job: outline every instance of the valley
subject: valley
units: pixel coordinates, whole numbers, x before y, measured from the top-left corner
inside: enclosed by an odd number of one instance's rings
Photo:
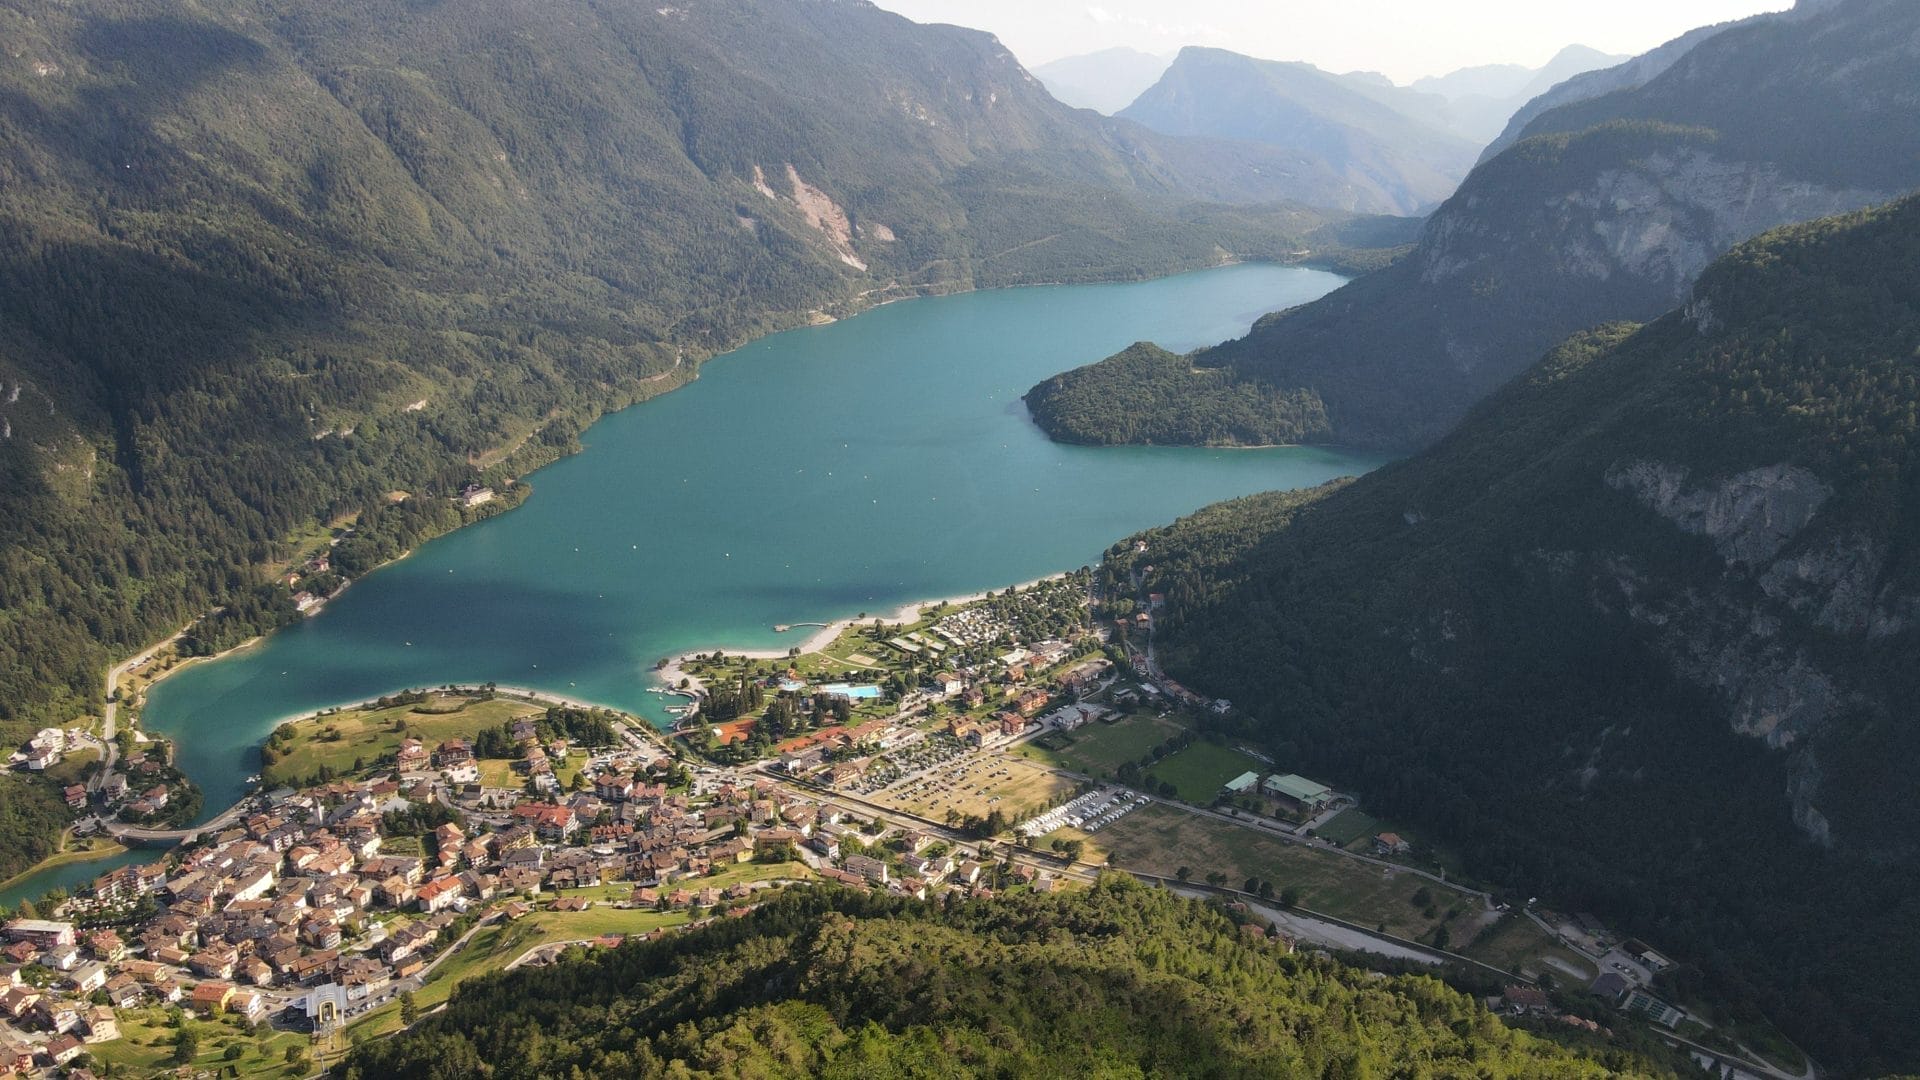
[[[1673,10],[1542,8],[1523,21],[1476,0],[1375,25],[1351,9],[1127,0],[1069,11],[945,0],[336,0],[0,0],[0,741],[0,1076],[439,1080],[1026,1075],[1866,1080],[1920,1069],[1920,810],[1905,768],[1920,745],[1920,110],[1920,6],[1903,0],[1729,0],[1704,27]]]

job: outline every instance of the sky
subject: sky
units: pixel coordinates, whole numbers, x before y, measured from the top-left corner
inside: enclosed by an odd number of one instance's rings
[[[1515,63],[1537,68],[1565,45],[1580,43],[1611,53],[1637,54],[1695,27],[1793,6],[1787,0],[1300,0],[874,0],[879,5],[920,22],[945,22],[991,31],[1029,68],[1062,57],[1121,45],[1165,55],[1189,44],[1226,48],[1267,59],[1304,60],[1330,71],[1377,70],[1400,83],[1480,64]]]

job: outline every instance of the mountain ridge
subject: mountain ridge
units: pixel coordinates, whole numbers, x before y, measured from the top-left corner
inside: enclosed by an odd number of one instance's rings
[[[1683,298],[1695,274],[1735,243],[1772,227],[1882,203],[1920,185],[1920,128],[1902,102],[1920,54],[1920,11],[1883,0],[1850,1],[1755,20],[1710,34],[1646,83],[1543,113],[1528,126],[1529,137],[1476,167],[1456,194],[1427,219],[1420,240],[1404,258],[1309,305],[1264,317],[1248,336],[1194,354],[1193,367],[1226,370],[1253,413],[1278,417],[1254,442],[1308,441],[1397,448],[1424,446],[1446,433],[1466,410],[1571,332],[1607,321],[1651,319]],[[1058,376],[1029,392],[1036,419],[1055,439],[1110,443],[1127,424],[1115,417],[1161,407],[1094,365]],[[1713,76],[1724,82],[1688,96]]]
[[[1234,735],[1264,739],[1278,762],[1363,793],[1369,805],[1437,830],[1464,852],[1471,872],[1539,891],[1557,904],[1608,912],[1669,943],[1706,983],[1756,1002],[1827,1063],[1855,1076],[1913,1069],[1920,1052],[1907,1018],[1920,1001],[1898,958],[1919,947],[1920,806],[1890,763],[1912,759],[1920,740],[1904,706],[1920,689],[1909,659],[1920,644],[1920,397],[1920,196],[1884,208],[1784,229],[1740,246],[1703,273],[1683,307],[1643,327],[1617,326],[1576,336],[1473,410],[1455,431],[1424,452],[1345,485],[1225,503],[1111,549],[1104,574],[1119,589],[1137,572],[1167,600],[1152,633],[1168,674],[1241,707]]]

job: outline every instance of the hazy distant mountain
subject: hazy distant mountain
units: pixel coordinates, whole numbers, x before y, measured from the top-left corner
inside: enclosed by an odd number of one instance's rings
[[[1478,147],[1383,101],[1382,87],[1363,76],[1334,75],[1304,63],[1260,60],[1224,50],[1190,47],[1183,49],[1163,77],[1118,115],[1167,134],[1212,136],[1253,141],[1282,148],[1347,194],[1337,205],[1350,209],[1405,213],[1416,212],[1449,195],[1470,166]]]
[[[1467,409],[1572,332],[1607,321],[1649,319],[1684,299],[1699,271],[1734,244],[1773,227],[1884,202],[1920,186],[1920,112],[1913,105],[1920,62],[1920,6],[1904,0],[1848,0],[1754,19],[1705,37],[1647,82],[1542,112],[1507,150],[1482,164],[1428,221],[1413,253],[1310,304],[1266,317],[1245,337],[1196,354],[1191,364],[1224,371],[1259,402],[1233,412],[1265,425],[1245,432],[1170,424],[1175,381],[1138,379],[1142,356],[1135,351],[1037,386],[1029,404],[1051,434],[1072,441],[1315,441],[1405,447],[1430,443],[1450,430]],[[1193,391],[1215,400],[1226,394],[1219,371],[1194,379]]]
[[[1622,63],[1627,57],[1602,53],[1580,44],[1561,49],[1545,66],[1534,70],[1518,64],[1494,65],[1467,68],[1442,76],[1425,78],[1412,83],[1408,89],[1441,97],[1446,101],[1453,130],[1481,142],[1492,140],[1502,131],[1516,110],[1538,95],[1577,74]]]
[[[1057,100],[1077,108],[1086,108],[1110,115],[1123,109],[1162,76],[1173,60],[1170,55],[1156,55],[1125,47],[1116,47],[1089,54],[1067,57],[1034,67],[1031,71]]]

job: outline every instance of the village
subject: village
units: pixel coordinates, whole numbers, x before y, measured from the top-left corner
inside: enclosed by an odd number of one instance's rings
[[[78,896],[7,923],[0,973],[0,1076],[101,1067],[138,1072],[242,1061],[251,1072],[304,1077],[359,1038],[408,1025],[467,976],[745,913],[770,891],[815,881],[927,899],[1078,886],[1115,867],[1157,884],[1231,904],[1253,932],[1280,944],[1474,966],[1505,988],[1488,1003],[1512,1016],[1603,1029],[1539,985],[1588,986],[1628,1014],[1676,1030],[1690,1018],[1648,989],[1659,954],[1637,943],[1615,947],[1598,927],[1557,927],[1531,905],[1521,912],[1455,882],[1408,837],[1364,815],[1354,799],[1198,731],[1194,723],[1227,707],[1148,676],[1123,627],[1097,624],[1085,580],[1066,577],[903,624],[851,627],[817,653],[770,659],[713,655],[684,667],[702,710],[733,694],[732,718],[697,717],[671,739],[636,717],[476,687],[409,692],[283,726],[266,745],[263,789],[164,855],[103,874]]]

